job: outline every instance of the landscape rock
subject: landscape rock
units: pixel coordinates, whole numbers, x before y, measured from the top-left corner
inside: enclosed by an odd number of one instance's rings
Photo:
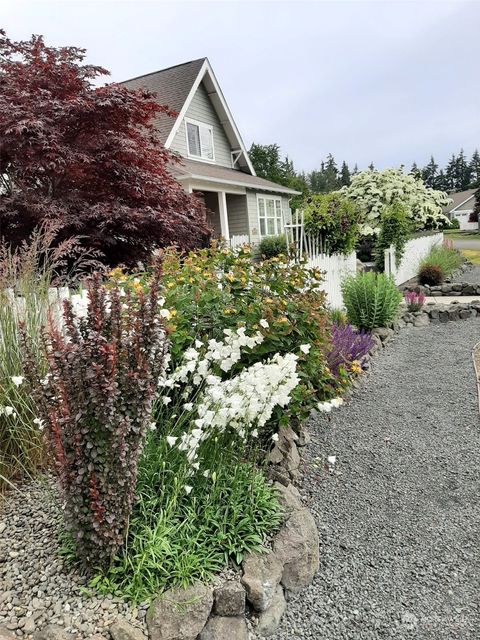
[[[40,630],[35,632],[33,636],[33,640],[68,640],[69,636],[63,628],[59,626],[55,625],[48,625]]]
[[[184,589],[178,588],[169,590],[151,604],[146,617],[150,640],[195,640],[205,625],[213,606],[213,589],[203,584],[197,584]]]
[[[319,567],[319,540],[318,531],[313,517],[308,509],[303,508],[293,513],[275,538],[274,543],[274,552],[284,566],[281,581],[286,590],[296,592],[300,591],[311,583]]]
[[[3,627],[0,627],[0,640],[16,640],[17,636],[7,629]]]
[[[277,492],[279,502],[286,515],[289,516],[295,511],[302,509],[303,505],[301,501],[301,497],[299,492],[294,485],[290,483],[287,487],[277,481],[274,485]]]
[[[217,616],[239,616],[245,613],[246,594],[244,586],[240,583],[235,581],[231,581],[214,590],[214,611]]]
[[[245,559],[242,566],[244,572],[241,581],[245,588],[248,600],[257,611],[261,612],[266,610],[272,603],[278,585],[282,577],[283,569],[283,565],[274,553],[265,554],[255,553],[249,553]]]
[[[429,318],[427,314],[421,314],[415,318],[414,323],[413,323],[415,327],[423,327],[428,326],[430,322]]]
[[[372,335],[374,336],[378,336],[382,342],[386,342],[391,339],[394,334],[394,333],[393,329],[384,327],[377,327],[372,330]]]
[[[210,619],[200,634],[198,640],[248,640],[248,630],[244,617],[219,617],[215,616]]]
[[[259,620],[257,628],[257,632],[266,637],[273,635],[276,631],[279,625],[287,606],[282,586],[279,585],[275,593],[271,606],[259,615]]]
[[[139,629],[133,626],[124,619],[118,617],[114,624],[109,627],[109,631],[112,638],[112,640],[144,640],[144,636],[143,632]]]
[[[300,463],[300,458],[296,444],[298,437],[291,426],[281,428],[278,434],[279,438],[276,444],[268,456],[268,460],[271,464],[280,465],[286,469],[290,475],[294,478],[298,477],[298,470]]]

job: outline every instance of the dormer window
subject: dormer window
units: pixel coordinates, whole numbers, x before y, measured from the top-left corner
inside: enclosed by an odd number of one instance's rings
[[[213,127],[209,125],[190,119],[185,119],[188,153],[189,157],[212,162],[214,161],[213,135]]]

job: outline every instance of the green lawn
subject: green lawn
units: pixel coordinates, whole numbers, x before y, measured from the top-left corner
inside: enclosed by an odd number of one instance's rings
[[[470,231],[461,231],[457,229],[453,229],[449,230],[444,230],[444,234],[450,238],[463,239],[480,239],[480,232]]]
[[[460,252],[468,259],[468,260],[474,264],[479,265],[480,265],[480,250],[471,250],[465,249]]]

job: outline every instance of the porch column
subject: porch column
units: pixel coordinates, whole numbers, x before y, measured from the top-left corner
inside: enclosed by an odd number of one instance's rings
[[[228,243],[230,241],[230,237],[228,219],[227,205],[226,196],[226,192],[218,192],[219,214],[220,218],[221,234],[225,239]]]

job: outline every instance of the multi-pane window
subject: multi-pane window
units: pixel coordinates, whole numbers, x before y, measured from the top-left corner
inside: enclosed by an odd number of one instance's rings
[[[258,196],[258,212],[259,218],[260,236],[272,236],[281,234],[283,232],[282,203],[280,198]]]
[[[211,126],[203,124],[199,122],[186,120],[186,129],[188,149],[189,156],[212,161],[214,160],[213,137],[213,129]]]

